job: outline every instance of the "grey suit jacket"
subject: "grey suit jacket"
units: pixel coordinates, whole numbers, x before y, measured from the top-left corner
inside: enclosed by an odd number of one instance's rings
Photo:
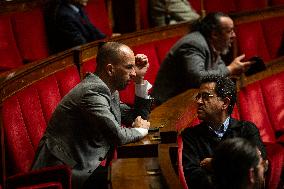
[[[115,145],[120,145],[136,141],[143,137],[136,129],[132,128],[121,127],[121,122],[130,123],[140,114],[145,120],[150,110],[150,100],[148,100],[136,97],[135,106],[133,111],[124,104],[120,104],[118,91],[112,95],[109,89],[103,81],[94,74],[89,74],[86,78],[66,95],[59,104],[54,112],[39,146],[32,169],[37,169],[48,166],[62,164],[66,164],[72,168],[72,186],[79,189],[84,182],[106,157],[111,156]]]
[[[161,66],[158,72],[153,88],[152,95],[158,102],[162,103],[170,98],[179,94],[191,88],[195,88],[199,86],[200,80],[204,75],[213,74],[228,75],[229,72],[224,62],[222,61],[220,56],[213,60],[212,54],[209,46],[206,40],[200,32],[192,32],[182,38],[171,48]]]

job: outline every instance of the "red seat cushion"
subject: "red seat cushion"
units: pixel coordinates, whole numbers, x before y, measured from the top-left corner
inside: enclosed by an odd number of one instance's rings
[[[34,61],[48,57],[48,50],[46,33],[43,15],[43,12],[41,8],[37,8],[27,12],[22,12],[16,13],[13,17],[13,24],[15,33],[15,37],[22,57],[25,63],[26,62],[30,62]]]
[[[87,14],[92,24],[102,32],[108,36],[110,36],[112,35],[112,31],[111,24],[108,14],[107,7],[105,1],[106,0],[90,0],[85,8]]]
[[[251,22],[238,25],[237,26],[238,45],[240,52],[245,54],[247,58],[250,58],[254,56],[259,56],[266,62],[270,60],[271,59],[268,50],[261,25],[259,21],[255,21],[257,22]]]
[[[9,16],[0,16],[0,57],[1,61],[0,66],[0,71],[5,70],[9,70],[15,68],[17,68],[23,65],[22,61],[14,36],[12,28],[11,20]]]
[[[262,90],[261,90],[259,82],[255,82],[255,83],[249,85],[244,88],[243,87],[239,93],[239,102],[240,118],[243,120],[247,120],[253,122],[258,127],[261,137],[264,142],[268,142],[275,143],[276,141],[275,134],[271,124],[271,121],[268,115],[267,109],[262,94]]]
[[[277,17],[269,19],[262,21],[262,24],[264,33],[265,41],[266,39],[267,48],[271,58],[273,59],[278,57],[278,52],[282,42],[284,41],[282,38],[284,37],[284,16],[280,16],[282,17]]]

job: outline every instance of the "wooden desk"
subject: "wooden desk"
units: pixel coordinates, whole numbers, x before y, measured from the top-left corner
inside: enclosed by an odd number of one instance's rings
[[[124,188],[131,189],[161,189],[165,188],[174,189],[181,189],[182,187],[175,169],[176,165],[173,161],[178,156],[173,157],[170,152],[173,148],[177,148],[176,140],[178,132],[189,123],[195,119],[196,115],[195,96],[197,90],[189,90],[173,98],[153,110],[150,115],[150,119],[151,127],[159,127],[159,132],[151,132],[141,141],[122,146],[118,148],[118,160],[113,161],[111,174],[112,186],[113,189],[120,189]],[[152,140],[153,136],[160,136],[162,140]]]

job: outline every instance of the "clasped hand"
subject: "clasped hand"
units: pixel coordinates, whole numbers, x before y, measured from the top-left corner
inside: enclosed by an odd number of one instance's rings
[[[135,57],[135,69],[136,75],[134,79],[135,83],[139,84],[143,84],[144,80],[144,77],[149,67],[149,64],[147,56],[143,54],[137,54]]]

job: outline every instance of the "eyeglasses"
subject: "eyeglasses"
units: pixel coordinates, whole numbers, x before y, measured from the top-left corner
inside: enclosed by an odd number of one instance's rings
[[[208,101],[210,97],[214,97],[214,95],[206,92],[202,92],[204,93],[198,93],[195,98],[196,102],[197,101],[201,98],[203,100]]]

